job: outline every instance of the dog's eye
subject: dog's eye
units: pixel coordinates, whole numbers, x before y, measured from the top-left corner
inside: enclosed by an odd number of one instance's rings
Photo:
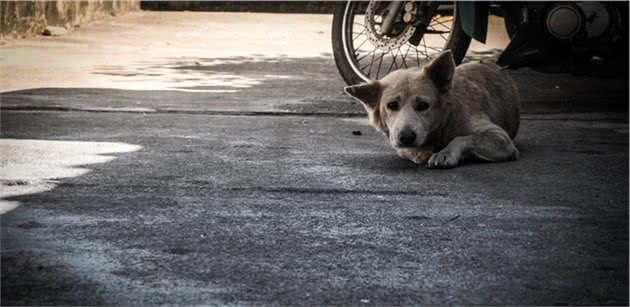
[[[430,106],[427,102],[420,99],[417,99],[417,103],[416,108],[417,111],[423,111],[427,110]]]
[[[392,101],[387,104],[387,108],[393,111],[397,111],[399,109],[399,105],[397,101]]]

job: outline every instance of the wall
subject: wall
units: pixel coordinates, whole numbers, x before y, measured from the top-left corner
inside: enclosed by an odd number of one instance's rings
[[[280,13],[315,13],[319,14],[326,13],[332,13],[335,1],[141,1],[142,10],[175,11],[187,10],[194,11],[236,12],[257,12]]]
[[[13,37],[26,37],[42,33],[47,25],[64,27],[68,29],[86,22],[108,16],[116,15],[140,9],[140,0],[116,0],[112,1],[94,0],[87,1],[71,0],[55,0],[53,1],[0,1],[0,38]]]

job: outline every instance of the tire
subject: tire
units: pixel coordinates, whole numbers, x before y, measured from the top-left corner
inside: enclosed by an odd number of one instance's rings
[[[352,85],[368,81],[372,79],[357,71],[359,65],[354,65],[357,59],[350,58],[350,54],[354,54],[354,52],[350,52],[344,41],[344,31],[347,31],[344,25],[345,20],[344,16],[346,13],[350,16],[350,6],[354,4],[350,1],[346,2],[338,2],[334,8],[332,28],[332,41],[333,53],[336,65],[341,76],[348,85]],[[452,26],[450,33],[442,50],[451,50],[453,54],[456,64],[460,64],[464,58],[470,44],[471,38],[464,32],[455,10],[455,15],[452,22]]]

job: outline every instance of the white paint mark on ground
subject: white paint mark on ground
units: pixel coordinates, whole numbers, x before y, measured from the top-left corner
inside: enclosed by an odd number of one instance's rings
[[[3,214],[17,207],[20,203],[13,201],[9,201],[5,198],[45,192],[53,189],[58,183],[58,178],[67,178],[81,176],[91,171],[85,165],[108,162],[116,158],[110,154],[138,151],[143,146],[123,143],[101,142],[66,141],[16,139],[0,139],[0,214]]]

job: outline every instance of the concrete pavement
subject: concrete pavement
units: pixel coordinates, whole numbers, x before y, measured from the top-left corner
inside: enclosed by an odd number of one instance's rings
[[[472,163],[449,171],[429,170],[399,159],[376,132],[367,127],[359,106],[341,94],[342,82],[329,55],[330,16],[306,15],[172,13],[140,13],[93,24],[61,38],[24,41],[0,48],[2,60],[1,129],[3,191],[17,191],[2,197],[13,206],[2,215],[2,305],[255,304],[312,305],[483,304],[538,305],[567,304],[628,304],[628,80],[538,74],[530,70],[513,72],[524,100],[523,122],[516,143],[523,156],[520,161],[494,164]],[[33,165],[45,165],[43,173],[5,171],[16,164],[23,170]]]

